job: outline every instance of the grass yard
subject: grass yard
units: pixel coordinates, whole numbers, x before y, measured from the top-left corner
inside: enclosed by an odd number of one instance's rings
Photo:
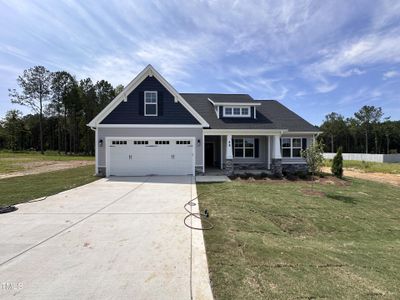
[[[316,299],[320,298],[337,299],[400,299],[400,189],[383,184],[355,179],[344,183],[330,184],[315,183],[315,189],[326,194],[321,196],[308,196],[303,192],[309,190],[309,183],[303,182],[255,181],[234,181],[230,183],[204,184],[197,184],[201,208],[210,210],[210,220],[216,227],[212,230],[204,232],[207,253],[213,292],[216,299]]]
[[[48,161],[94,161],[94,157],[90,156],[78,156],[59,154],[53,151],[46,151],[44,155],[41,155],[40,152],[30,151],[10,152],[12,151],[0,151],[0,174],[9,173],[19,171],[24,169],[24,165],[30,163]]]
[[[94,176],[94,166],[85,166],[83,167],[75,168],[64,170],[33,175],[30,175],[18,177],[8,178],[0,180],[0,205],[6,205],[15,204],[50,195],[82,185],[89,183],[100,178]]]
[[[344,168],[352,168],[360,170],[364,172],[376,172],[394,174],[400,174],[400,163],[379,163],[375,162],[357,161],[345,160],[347,161],[343,161]],[[325,166],[330,168],[332,164],[332,160],[325,160]]]

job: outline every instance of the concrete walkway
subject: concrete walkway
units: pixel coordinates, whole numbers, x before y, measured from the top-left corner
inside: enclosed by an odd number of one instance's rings
[[[202,231],[193,231],[182,225],[186,213],[183,208],[184,204],[197,194],[193,176],[165,176],[160,177],[102,179],[87,185],[52,196],[40,202],[21,204],[16,212],[0,215],[0,299],[191,299],[212,299]]]

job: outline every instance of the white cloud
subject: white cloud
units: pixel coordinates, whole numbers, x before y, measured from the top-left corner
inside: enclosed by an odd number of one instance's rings
[[[328,93],[336,89],[338,85],[336,84],[323,83],[316,86],[316,88],[315,88],[318,93]]]
[[[338,103],[339,105],[360,104],[364,105],[373,101],[380,99],[384,94],[382,90],[378,88],[371,88],[363,87],[354,92],[353,92],[341,98]]]
[[[363,73],[357,66],[366,66],[378,63],[391,63],[400,62],[400,30],[396,29],[386,33],[373,33],[354,40],[347,41],[336,51],[325,56],[323,58],[306,68],[306,73],[317,79],[325,78],[327,76],[336,76],[347,77],[354,74],[359,75]]]
[[[388,71],[383,74],[383,78],[384,80],[389,79],[394,77],[398,77],[400,74],[398,71],[392,70],[390,71]]]

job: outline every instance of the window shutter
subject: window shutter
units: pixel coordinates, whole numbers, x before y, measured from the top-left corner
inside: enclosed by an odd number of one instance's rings
[[[158,104],[157,102],[158,108],[158,116],[162,116],[163,114],[163,93],[162,91],[158,91],[157,94],[158,95],[157,98]]]
[[[219,118],[223,118],[223,109],[224,107],[223,106],[219,106]]]
[[[144,116],[144,93],[145,92],[141,91],[139,93],[139,115]]]
[[[302,150],[306,150],[307,146],[307,140],[308,139],[304,138],[302,140]]]
[[[258,158],[259,156],[259,139],[257,138],[254,139],[255,153],[255,158]]]

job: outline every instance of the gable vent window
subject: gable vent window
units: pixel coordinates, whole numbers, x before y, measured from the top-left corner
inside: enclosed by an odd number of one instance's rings
[[[250,107],[224,107],[223,110],[223,116],[226,117],[250,117]]]
[[[164,141],[166,140],[162,141],[158,141],[160,140],[154,142],[156,143],[154,144],[159,145],[168,145],[169,143],[169,141]]]
[[[117,141],[113,140],[112,143],[112,145],[126,145],[127,143],[127,141]]]
[[[146,145],[150,142],[148,141],[134,141],[133,143],[136,145]]]
[[[145,91],[144,94],[144,115],[147,116],[157,116],[158,114],[158,102],[157,91]]]
[[[190,144],[190,140],[183,140],[181,141],[176,141],[176,144],[181,145],[189,145]]]

